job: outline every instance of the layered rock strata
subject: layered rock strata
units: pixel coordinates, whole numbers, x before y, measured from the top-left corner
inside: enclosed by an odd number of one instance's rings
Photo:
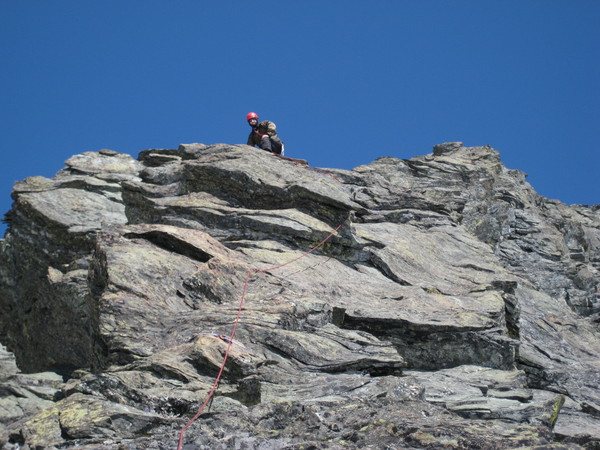
[[[319,170],[245,146],[189,144],[174,150],[144,150],[137,159],[108,150],[74,155],[54,178],[32,177],[14,185],[8,232],[0,244],[0,339],[14,355],[2,352],[0,430],[5,448],[175,448],[181,427],[193,416],[211,388],[227,348],[231,349],[219,388],[208,410],[185,432],[185,448],[440,448],[592,447],[600,444],[600,206],[567,205],[538,196],[520,171],[506,169],[495,149],[448,143],[436,146],[432,154],[407,160],[385,157],[350,171],[335,169]],[[229,343],[247,273],[252,273],[235,339]],[[306,254],[340,225],[339,231],[321,247]]]

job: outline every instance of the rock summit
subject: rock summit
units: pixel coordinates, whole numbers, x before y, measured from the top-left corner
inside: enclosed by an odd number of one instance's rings
[[[302,161],[283,158],[243,145],[182,145],[177,149],[143,150],[136,159],[107,149],[73,156],[54,178],[32,177],[15,184],[6,237],[0,241],[0,340],[7,348],[0,348],[0,440],[6,448],[173,449],[181,438],[185,449],[496,448],[600,448],[600,206],[568,205],[538,195],[520,171],[505,168],[496,149],[447,143],[435,146],[431,154],[406,160],[385,157],[351,170],[312,168]],[[226,352],[228,356],[217,390],[206,409],[184,430],[211,391]]]

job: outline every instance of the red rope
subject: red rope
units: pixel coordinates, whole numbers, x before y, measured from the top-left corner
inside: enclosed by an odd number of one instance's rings
[[[342,183],[333,173],[325,170],[314,168],[309,166],[308,163],[301,160],[284,156],[280,154],[273,153],[273,155],[274,155],[282,159],[288,160],[295,163],[305,166],[306,168],[315,172],[331,176],[331,177],[337,181],[337,182]]]
[[[219,371],[214,383],[205,400],[193,418],[181,429],[178,446],[178,450],[182,449],[184,435],[186,430],[194,423],[201,414],[213,396],[218,386],[228,358],[239,322],[247,293],[250,278],[254,273],[267,272],[281,268],[290,264],[310,254],[322,246],[342,227],[343,223],[336,227],[328,236],[317,245],[308,251],[297,257],[291,260],[276,266],[264,269],[253,269],[248,271],[246,277],[242,294],[234,324],[228,341],[228,345]]]

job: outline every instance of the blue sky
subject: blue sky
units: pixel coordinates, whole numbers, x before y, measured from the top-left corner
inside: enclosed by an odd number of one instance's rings
[[[467,146],[490,145],[500,151],[505,166],[529,173],[528,180],[541,195],[568,203],[598,204],[600,195],[597,178],[600,165],[600,0],[314,0],[292,1],[110,0],[0,0],[0,141],[2,156],[0,184],[0,214],[11,208],[10,191],[15,181],[34,175],[53,176],[72,154],[107,148],[135,156],[146,148],[176,148],[181,143],[245,143],[249,129],[244,117],[249,110],[276,122],[288,156],[308,159],[312,166],[350,169],[383,156],[406,158],[431,153],[433,144],[462,140]]]

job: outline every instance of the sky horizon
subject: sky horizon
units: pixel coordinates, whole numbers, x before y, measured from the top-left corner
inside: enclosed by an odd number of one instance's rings
[[[0,179],[0,214],[10,210],[13,183],[33,175],[52,177],[72,155],[107,148],[134,156],[148,148],[175,148],[186,142],[244,144],[249,130],[244,117],[251,110],[276,123],[288,156],[307,159],[312,166],[351,169],[385,156],[407,159],[430,153],[437,143],[460,141],[469,147],[489,145],[499,151],[504,166],[528,173],[528,181],[540,195],[570,204],[599,205],[597,132],[600,126],[600,2],[593,0],[508,0],[500,2],[425,0],[388,1],[337,0],[288,3],[272,0],[215,2],[150,0],[60,0],[54,1],[1,2],[0,7],[0,57],[6,70],[0,71],[0,131],[4,164]],[[0,223],[0,238],[7,228]]]

